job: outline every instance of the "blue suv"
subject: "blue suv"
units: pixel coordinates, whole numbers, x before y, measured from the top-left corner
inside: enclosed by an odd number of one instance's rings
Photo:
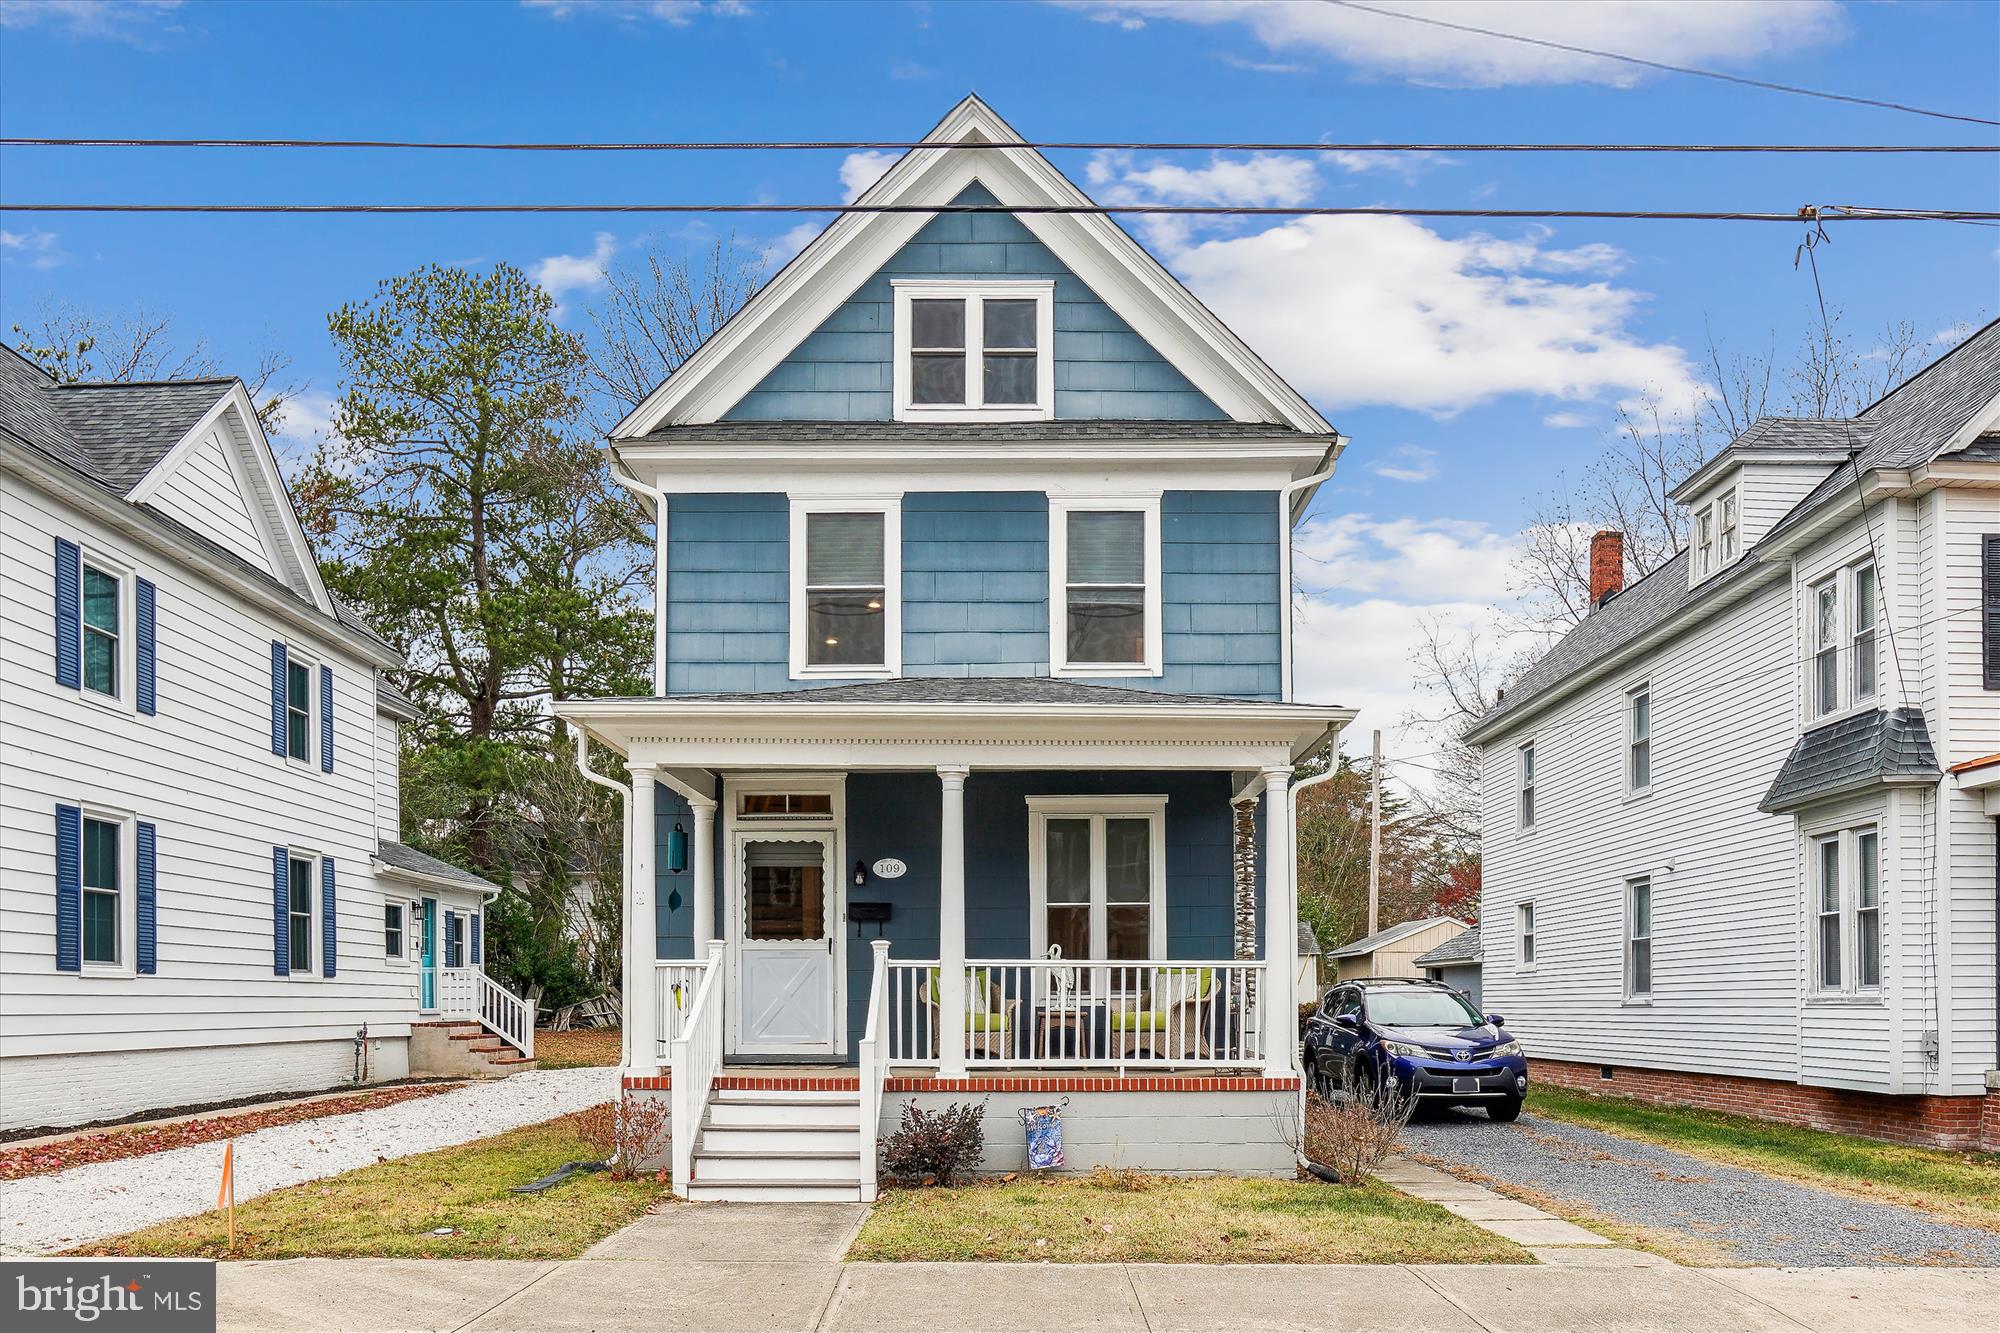
[[[1483,1106],[1493,1120],[1507,1122],[1517,1119],[1528,1088],[1528,1067],[1520,1044],[1505,1032],[1500,1015],[1481,1015],[1461,993],[1439,982],[1399,978],[1361,978],[1331,987],[1305,1027],[1304,1056],[1309,1086],[1324,1096],[1337,1089],[1369,1100],[1393,1081],[1403,1095],[1414,1098],[1418,1106]]]

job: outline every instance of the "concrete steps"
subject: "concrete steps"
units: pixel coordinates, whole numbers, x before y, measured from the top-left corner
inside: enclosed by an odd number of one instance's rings
[[[694,1149],[689,1199],[749,1202],[857,1201],[860,1197],[861,1126],[859,1092],[803,1091],[751,1087],[719,1088],[712,1093]]]
[[[412,1024],[409,1048],[410,1073],[417,1076],[438,1076],[498,1078],[537,1068],[537,1062],[520,1054],[516,1048],[489,1033],[476,1020],[432,1020]]]

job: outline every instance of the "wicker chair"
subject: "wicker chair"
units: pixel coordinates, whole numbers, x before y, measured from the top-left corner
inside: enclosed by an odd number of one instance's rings
[[[1017,1053],[1025,1039],[1019,1028],[1019,998],[1003,996],[1001,987],[985,969],[973,969],[967,975],[965,1026],[967,1056],[1005,1057]],[[935,1059],[940,1053],[939,1044],[942,1027],[939,997],[940,969],[931,967],[920,989],[920,998],[929,1011],[930,1055]]]
[[[1210,1049],[1206,1036],[1216,980],[1214,968],[1205,967],[1162,968],[1153,974],[1150,994],[1141,998],[1133,1007],[1115,1009],[1109,1016],[1111,1031],[1120,1054],[1128,1058],[1143,1050],[1162,1058],[1209,1058]]]

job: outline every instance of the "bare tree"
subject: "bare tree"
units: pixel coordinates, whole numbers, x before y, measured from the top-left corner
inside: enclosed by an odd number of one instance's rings
[[[212,355],[204,336],[185,343],[175,334],[173,317],[140,305],[123,312],[86,309],[66,301],[43,302],[30,325],[12,325],[21,352],[59,382],[130,382],[214,377],[230,374]],[[279,430],[285,405],[306,387],[285,377],[292,358],[267,345],[243,379],[267,434]]]
[[[587,375],[589,384],[625,412],[638,405],[739,309],[762,283],[769,266],[768,251],[749,247],[732,236],[717,239],[709,249],[697,255],[664,256],[652,251],[636,266],[607,270],[605,294],[588,312],[594,331]]]

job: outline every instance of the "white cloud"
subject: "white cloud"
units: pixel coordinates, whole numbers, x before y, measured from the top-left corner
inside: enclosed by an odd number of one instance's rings
[[[1661,393],[1673,401],[1687,397],[1693,373],[1680,347],[1646,341],[1630,328],[1642,294],[1604,282],[1558,280],[1612,262],[1609,247],[1553,248],[1539,232],[1508,241],[1480,235],[1449,239],[1408,218],[1368,216],[1301,218],[1255,234],[1218,238],[1168,249],[1164,256],[1190,287],[1294,385],[1323,406],[1389,405],[1445,416],[1511,392],[1588,401],[1605,394]]]
[[[111,39],[142,45],[153,32],[174,30],[168,19],[181,6],[181,0],[0,0],[0,28],[21,29],[44,25],[74,37]]]
[[[919,81],[934,77],[936,71],[915,61],[906,61],[893,64],[890,69],[890,78],[900,81]]]
[[[1544,416],[1541,423],[1546,427],[1552,429],[1576,429],[1585,427],[1591,424],[1591,419],[1582,413],[1564,411],[1552,413]]]
[[[766,249],[768,259],[774,270],[794,257],[824,229],[823,223],[808,221],[796,224],[771,242]]]
[[[598,15],[626,22],[656,20],[678,27],[687,26],[703,14],[730,17],[748,15],[751,7],[743,0],[520,0],[524,7],[541,10],[560,21],[579,14]]]
[[[843,202],[851,203],[857,199],[883,175],[900,157],[900,153],[883,150],[871,150],[848,154],[842,161],[839,172],[843,193]]]
[[[1058,0],[1108,20],[1149,18],[1203,25],[1241,24],[1273,52],[1318,52],[1365,74],[1450,86],[1591,83],[1627,88],[1655,75],[1636,65],[1459,31],[1335,4],[1270,0]],[[1372,0],[1372,7],[1669,63],[1741,67],[1841,39],[1847,27],[1834,0],[1737,0],[1733,3],[1688,4],[1681,0],[1515,0],[1503,6],[1484,0]]]
[[[59,247],[57,234],[49,231],[33,230],[19,233],[0,229],[0,251],[6,259],[24,262],[34,269],[45,270],[57,267],[68,261],[69,255]]]
[[[1295,567],[1304,586],[1346,594],[1375,594],[1420,601],[1436,600],[1440,591],[1448,588],[1455,597],[1495,604],[1512,601],[1511,569],[1520,541],[1477,521],[1456,519],[1380,518],[1364,512],[1311,518],[1297,533],[1294,549]]]
[[[1401,445],[1391,450],[1389,458],[1375,463],[1369,469],[1377,475],[1393,480],[1409,483],[1428,482],[1438,476],[1437,451],[1414,445]]]
[[[297,468],[310,460],[320,444],[339,438],[332,424],[336,400],[327,394],[306,389],[287,400],[282,410],[279,429],[270,441],[282,469],[288,477],[295,475]]]
[[[1277,154],[1255,154],[1246,158],[1226,159],[1215,155],[1205,166],[1190,167],[1160,159],[1138,166],[1129,153],[1100,152],[1086,166],[1086,181],[1103,189],[1107,202],[1135,202],[1145,199],[1184,205],[1299,206],[1310,199],[1318,183],[1316,164],[1306,157]]]
[[[565,297],[574,292],[595,290],[605,284],[607,267],[616,248],[616,239],[611,232],[594,233],[592,252],[587,255],[562,254],[545,257],[530,267],[530,277],[555,299],[559,319]]]

